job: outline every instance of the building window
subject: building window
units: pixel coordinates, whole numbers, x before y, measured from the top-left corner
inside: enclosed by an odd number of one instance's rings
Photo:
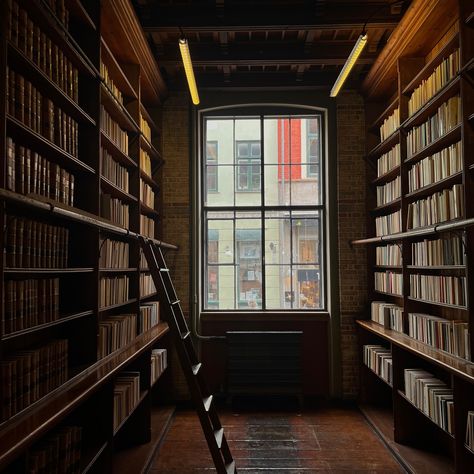
[[[218,192],[218,175],[217,170],[218,158],[218,141],[207,141],[206,146],[206,162],[207,190],[210,192]]]
[[[211,117],[205,117],[203,125],[206,147],[206,158],[203,168],[203,178],[209,184],[209,170],[207,144],[211,142],[219,149],[219,161],[215,166],[220,179],[218,192],[204,191],[201,208],[205,254],[203,276],[203,310],[325,310],[324,279],[325,262],[323,248],[325,206],[321,171],[324,161],[321,152],[324,148],[320,142],[323,135],[321,114],[307,116]]]
[[[236,157],[238,165],[237,170],[237,191],[259,192],[261,185],[261,147],[259,141],[236,141]]]

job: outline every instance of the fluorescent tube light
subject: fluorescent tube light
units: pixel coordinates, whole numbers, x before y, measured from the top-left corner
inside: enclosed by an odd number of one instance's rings
[[[192,101],[194,105],[198,105],[200,102],[192,64],[189,49],[187,40],[184,38],[179,38],[179,46],[181,54],[186,76],[191,97]]]
[[[330,93],[330,97],[336,97],[345,81],[350,73],[351,70],[364,48],[367,42],[367,34],[361,34],[351,52],[334,84],[332,89]]]

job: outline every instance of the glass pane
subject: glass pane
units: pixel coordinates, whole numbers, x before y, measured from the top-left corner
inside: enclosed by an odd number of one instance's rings
[[[217,309],[221,310],[226,309],[235,309],[234,291],[235,277],[234,266],[230,265],[224,265],[220,266],[208,266],[206,284],[206,291],[207,299],[205,299],[205,307],[208,309]]]
[[[290,166],[286,165],[267,165],[265,168],[265,205],[273,205],[290,206]]]
[[[289,265],[266,265],[265,270],[266,288],[265,301],[267,309],[292,309],[292,301],[294,298],[294,294],[291,290],[291,285],[292,281],[291,276],[291,270]]]
[[[206,122],[206,127],[205,131],[206,135],[206,144],[212,143],[215,148],[216,158],[219,164],[227,164],[231,165],[234,164],[234,125],[232,119],[208,119]],[[207,150],[209,150],[209,146],[207,146]]]
[[[226,165],[219,165],[217,166],[206,166],[205,173],[205,187],[205,205],[218,207],[221,206],[234,206],[234,167]]]
[[[319,219],[314,219],[300,218],[297,216],[293,216],[292,223],[293,258],[293,263],[305,263],[320,264],[320,250]]]
[[[291,205],[320,205],[320,196],[319,181],[317,176],[307,176],[308,170],[308,165],[306,164],[291,165]]]
[[[247,160],[239,160],[235,170],[236,178],[235,201],[235,205],[240,206],[261,206],[261,173],[260,160],[249,159]]]
[[[288,142],[289,140],[289,145],[290,163],[298,165],[302,162],[303,158],[302,153],[303,153],[304,135],[302,128],[302,122],[306,119],[298,118],[291,118],[290,121],[289,135]]]
[[[317,309],[321,308],[321,301],[320,286],[321,276],[319,267],[311,265],[305,266],[299,265],[301,266],[293,267],[293,287],[295,291],[295,295],[294,308],[299,309]]]
[[[284,118],[264,118],[264,144],[265,164],[272,164],[276,165],[280,163],[289,163],[289,158],[288,153],[284,150],[287,150],[287,146],[285,130],[288,130],[289,126],[289,120]]]
[[[208,164],[210,163],[217,164],[218,156],[218,142],[214,140],[215,141],[207,141],[206,146],[206,160]]]
[[[234,264],[234,224],[233,220],[209,220],[208,223],[207,249],[208,259],[208,263],[229,264]]]
[[[238,309],[262,309],[262,269],[260,261],[257,259],[247,258],[245,259],[241,259],[238,267],[237,268],[238,273],[237,290]],[[254,245],[248,244],[246,246],[250,254],[258,253],[258,249]]]
[[[265,258],[266,264],[289,264],[291,260],[290,247],[291,238],[290,233],[290,218],[265,218]]]

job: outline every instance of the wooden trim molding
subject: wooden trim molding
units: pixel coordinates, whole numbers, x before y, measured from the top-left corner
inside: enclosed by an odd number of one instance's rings
[[[362,85],[362,92],[366,98],[372,100],[390,95],[393,91],[393,87],[397,84],[397,61],[400,56],[425,56],[430,52],[426,49],[428,42],[424,41],[428,35],[435,35],[440,39],[446,30],[446,24],[451,25],[459,17],[457,0],[413,0],[401,21],[391,35],[386,45],[368,73]]]

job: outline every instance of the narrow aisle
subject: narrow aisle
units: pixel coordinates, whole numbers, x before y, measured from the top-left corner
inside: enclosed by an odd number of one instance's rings
[[[320,409],[306,409],[302,413],[281,411],[269,412],[242,411],[223,409],[219,411],[232,452],[240,473],[251,474],[261,474],[268,472],[275,474],[304,474],[329,472],[334,473],[373,473],[388,474],[403,473],[404,471],[373,432],[361,414],[354,408],[329,407]],[[208,473],[214,471],[211,458],[195,412],[187,409],[178,411],[159,453],[149,474],[189,474]]]

